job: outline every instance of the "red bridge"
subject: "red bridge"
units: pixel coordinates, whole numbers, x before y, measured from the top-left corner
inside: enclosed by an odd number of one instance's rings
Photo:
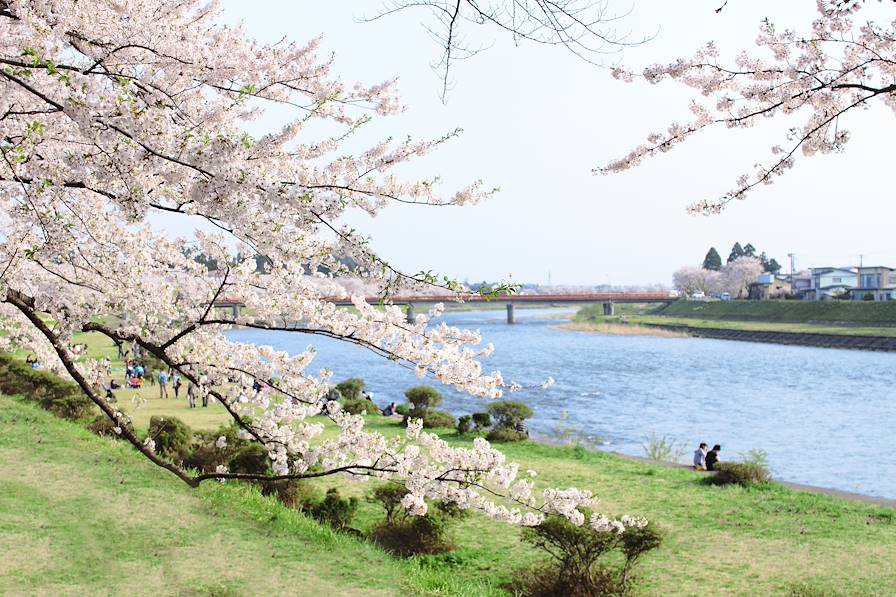
[[[394,296],[390,298],[391,304],[406,305],[408,321],[414,320],[414,305],[430,305],[438,303],[506,303],[508,324],[514,323],[514,305],[519,304],[552,305],[591,303],[602,303],[605,315],[613,315],[613,303],[669,303],[675,301],[676,297],[662,293],[603,293],[581,294],[529,294],[509,295],[490,298],[474,293],[463,295],[418,295]],[[231,297],[221,297],[214,302],[216,307],[231,308],[236,316],[243,305],[242,301]],[[350,299],[338,297],[324,297],[323,300],[339,305],[348,306],[352,304]],[[365,301],[372,305],[381,302],[380,297],[366,297]]]

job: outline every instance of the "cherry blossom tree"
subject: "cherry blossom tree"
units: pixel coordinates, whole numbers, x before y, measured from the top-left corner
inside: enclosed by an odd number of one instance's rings
[[[465,291],[458,283],[426,273],[406,274],[377,256],[362,233],[338,224],[349,208],[375,214],[390,204],[467,205],[490,195],[478,181],[447,195],[439,192],[435,179],[404,180],[395,168],[433,150],[457,133],[431,140],[364,140],[366,123],[402,110],[392,80],[371,85],[343,83],[333,72],[333,61],[317,56],[318,41],[265,45],[247,38],[242,28],[217,25],[218,7],[195,0],[0,0],[0,326],[3,348],[28,348],[51,370],[70,376],[115,426],[117,432],[147,458],[193,487],[207,480],[298,479],[336,474],[401,482],[409,490],[403,504],[418,515],[426,511],[425,497],[449,501],[505,522],[532,525],[553,512],[582,525],[581,507],[596,504],[590,491],[551,488],[535,493],[534,471],[525,474],[481,438],[470,448],[453,448],[411,420],[403,437],[388,438],[364,428],[364,419],[325,402],[331,371],[313,371],[314,348],[294,355],[228,340],[224,333],[234,326],[338,339],[356,345],[431,378],[477,396],[498,397],[507,387],[499,372],[484,372],[478,360],[491,352],[478,334],[432,321],[440,307],[409,322],[390,298],[398,291],[438,285],[462,299]],[[198,475],[156,454],[151,440],[142,441],[127,424],[129,418],[99,392],[104,367],[96,361],[76,358],[68,348],[75,332],[91,332],[138,346],[218,401],[241,430],[241,436],[264,446],[272,462],[272,476],[223,471]],[[360,296],[351,297],[356,310],[337,309],[326,297],[346,294],[337,277],[347,274],[345,260],[358,264],[355,273],[376,287],[385,307],[377,310]],[[155,214],[208,225],[190,242],[149,225]],[[245,121],[261,118],[269,105],[291,114],[276,131],[254,139],[244,130]],[[598,532],[645,524],[641,519],[612,520],[597,514],[588,522]],[[252,314],[221,313],[214,305],[224,298],[240,300]],[[254,257],[263,255],[267,274],[258,273]],[[339,429],[336,437],[321,434],[328,425]],[[195,250],[206,256],[204,264],[190,258]],[[235,245],[243,259],[236,263],[231,256]]]
[[[719,291],[721,287],[721,275],[719,271],[705,269],[701,267],[685,266],[674,272],[673,277],[673,285],[680,292],[685,295],[692,295],[696,293],[703,293],[706,297]]]
[[[716,198],[696,202],[688,208],[693,212],[718,213],[731,201],[742,199],[756,186],[770,183],[794,166],[798,151],[807,156],[843,151],[850,137],[846,125],[851,112],[877,104],[896,111],[896,20],[885,23],[860,20],[861,10],[866,3],[859,0],[817,1],[817,17],[806,31],[778,30],[769,19],[762,23],[756,43],[758,52],[740,52],[732,65],[720,62],[720,48],[712,41],[689,59],[649,66],[640,75],[652,85],[671,79],[700,93],[691,103],[692,121],[671,124],[666,131],[651,133],[644,144],[595,171],[607,174],[635,167],[646,158],[667,152],[707,127],[747,128],[767,119],[787,120],[789,115],[800,114],[802,125],[793,127],[788,124],[781,134],[782,142],[771,147],[771,159],[756,165],[754,172],[741,175],[731,190]],[[636,76],[629,70],[617,67],[613,74],[620,79],[631,82]]]
[[[761,261],[754,257],[742,256],[723,266],[720,271],[721,279],[721,289],[735,298],[745,298],[750,284],[756,282],[758,277],[764,270]]]

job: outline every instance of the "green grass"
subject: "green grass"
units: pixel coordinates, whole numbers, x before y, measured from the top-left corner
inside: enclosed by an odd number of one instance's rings
[[[896,326],[896,301],[806,301],[784,300],[752,301],[689,301],[679,300],[653,312],[657,315],[680,318],[695,318],[703,320],[778,322],[788,323],[815,324],[856,325],[868,327]]]
[[[369,544],[337,534],[242,485],[212,483],[193,490],[139,456],[129,445],[96,437],[35,407],[6,396],[0,398],[0,554],[0,595],[96,595],[251,595],[262,594],[333,595],[490,594],[488,579],[461,582],[443,570],[423,570],[418,563],[396,560]]]
[[[615,316],[604,317],[601,305],[588,305],[579,310],[575,318],[578,323],[620,323],[640,325],[671,325],[698,328],[727,329],[732,330],[874,336],[896,337],[896,301],[884,302],[857,302],[839,301],[818,302],[777,300],[773,301],[677,301],[666,306],[637,310],[620,310],[617,304]]]
[[[450,555],[421,558],[410,562],[397,560],[354,538],[336,535],[241,485],[210,483],[195,491],[149,463],[123,443],[98,438],[33,406],[5,396],[0,401],[0,551],[0,593],[98,593],[227,595],[269,593],[362,595],[397,594],[495,595],[513,568],[540,557],[532,548],[520,542],[518,529],[492,523],[475,514],[457,524],[454,533],[458,549]],[[668,533],[662,549],[644,558],[640,595],[696,594],[785,594],[800,587],[804,594],[865,595],[896,592],[896,510],[777,487],[706,487],[692,471],[648,465],[599,452],[525,442],[501,446],[511,460],[539,471],[540,486],[575,486],[593,489],[602,500],[602,512],[646,514]],[[321,489],[337,484],[345,495],[366,495],[371,485],[334,477],[317,482]],[[364,501],[353,526],[366,530],[383,515],[375,505]],[[368,417],[368,426],[387,435],[403,432],[400,425],[380,417]],[[454,445],[470,445],[445,429],[442,434]]]
[[[18,400],[0,396],[0,554],[0,594],[168,593],[194,595],[256,594],[375,595],[384,594],[497,595],[513,569],[541,556],[519,540],[518,529],[491,523],[476,514],[460,522],[453,531],[458,549],[449,555],[399,561],[352,537],[340,536],[241,485],[211,483],[193,491],[121,443],[101,439]],[[599,510],[612,514],[630,513],[648,516],[668,533],[664,547],[644,558],[640,595],[695,594],[896,595],[896,510],[773,486],[763,487],[707,487],[692,471],[653,466],[600,452],[527,443],[501,445],[510,460],[539,471],[539,486],[581,487],[593,490],[602,500]],[[220,405],[188,410],[185,399],[158,400],[157,387],[118,391],[120,404],[133,415],[136,428],[144,431],[152,414],[176,415],[195,429],[213,429],[229,420]],[[372,486],[338,477],[315,482],[321,490],[337,485],[344,495],[364,496]],[[365,531],[383,516],[376,505],[363,501],[354,526]],[[93,334],[75,339],[88,343],[90,356],[115,355],[112,343]],[[367,426],[388,436],[403,432],[400,424],[372,415]],[[441,429],[441,435],[454,445],[467,446],[471,440]],[[135,410],[129,400],[134,393],[148,400]],[[626,318],[656,317],[632,308]],[[121,363],[115,362],[116,378],[122,378]]]

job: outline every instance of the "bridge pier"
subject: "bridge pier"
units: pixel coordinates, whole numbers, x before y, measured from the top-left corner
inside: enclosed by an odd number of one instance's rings
[[[238,304],[233,304],[231,307],[232,311],[232,315],[234,319],[237,319],[240,315],[240,305]]]
[[[603,307],[603,312],[604,316],[610,316],[614,315],[614,305],[612,301],[602,303]]]
[[[514,311],[514,303],[507,303],[506,307],[507,315],[507,324],[515,324]]]
[[[410,302],[406,306],[406,319],[407,323],[412,324],[415,322],[415,316],[413,306]]]

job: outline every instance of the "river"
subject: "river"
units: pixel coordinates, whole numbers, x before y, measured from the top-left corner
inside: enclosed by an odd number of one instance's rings
[[[644,456],[643,442],[650,432],[668,436],[686,447],[683,461],[688,462],[699,441],[722,444],[721,458],[731,460],[751,449],[766,450],[774,478],[896,499],[896,459],[891,451],[896,428],[896,354],[704,339],[606,335],[556,329],[573,311],[558,309],[516,310],[517,324],[507,326],[504,311],[448,312],[443,317],[447,323],[481,331],[486,342],[494,342],[495,352],[484,364],[485,371],[500,370],[505,379],[528,387],[508,397],[527,402],[535,412],[529,426],[535,435],[552,436],[561,425],[573,425],[603,449]],[[227,334],[233,340],[271,345],[278,349],[297,353],[311,343],[319,350],[311,370],[325,367],[334,371],[336,380],[361,376],[379,404],[404,401],[403,391],[422,382],[413,373],[353,345],[291,333],[236,329]],[[486,402],[435,384],[445,397],[443,409],[457,415],[483,410]],[[545,391],[538,386],[549,376],[557,382]]]

